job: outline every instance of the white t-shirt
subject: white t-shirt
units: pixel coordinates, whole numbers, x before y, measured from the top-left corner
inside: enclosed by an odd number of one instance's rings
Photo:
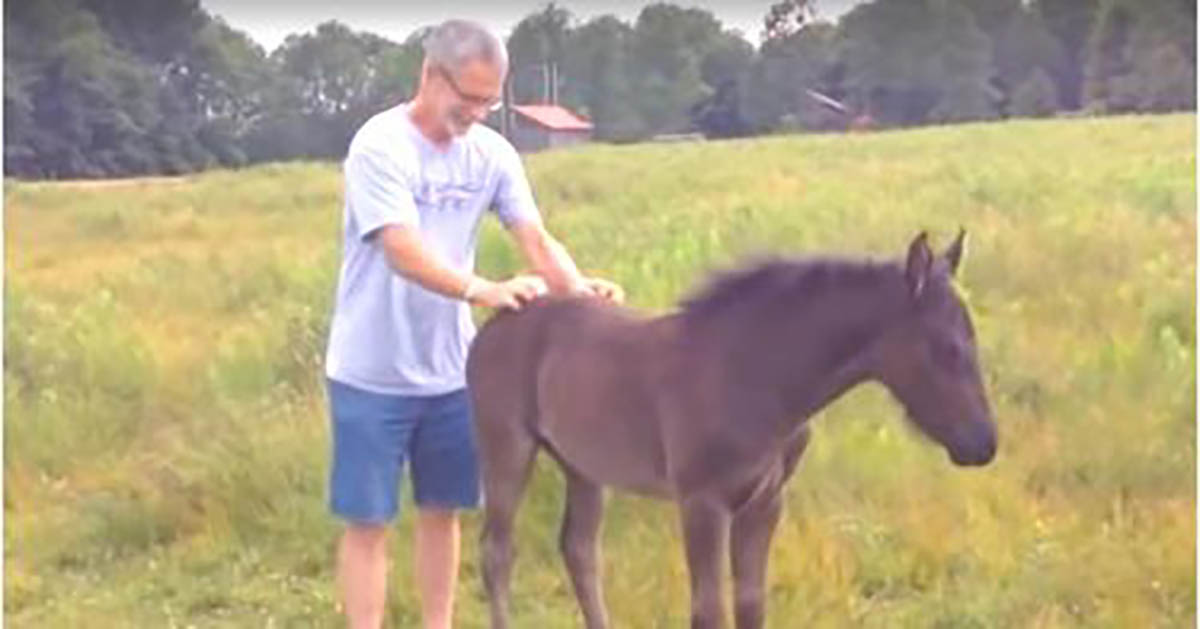
[[[395,273],[375,233],[385,225],[409,225],[419,229],[423,244],[447,266],[462,272],[473,270],[480,221],[486,211],[494,210],[505,225],[541,220],[518,153],[502,135],[479,123],[445,147],[437,147],[414,126],[406,103],[375,115],[362,126],[352,140],[344,165],[345,196],[343,257],[326,359],[327,377],[372,392],[405,395],[436,395],[464,388],[466,354],[475,332],[468,303],[431,292]]]

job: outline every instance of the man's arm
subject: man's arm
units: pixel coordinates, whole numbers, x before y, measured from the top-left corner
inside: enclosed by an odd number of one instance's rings
[[[624,293],[616,284],[596,278],[584,278],[564,246],[547,231],[540,221],[524,221],[512,225],[509,229],[523,255],[535,273],[543,278],[552,292],[563,294],[593,295],[618,302],[624,301]]]
[[[536,274],[544,279],[551,291],[562,294],[594,295],[617,302],[624,301],[623,291],[616,284],[595,278],[584,278],[562,244],[547,231],[542,223],[531,189],[518,153],[509,145],[504,145],[500,153],[501,177],[495,200],[495,208],[500,219],[514,239],[527,262]]]
[[[389,264],[397,273],[431,291],[453,298],[463,299],[473,304],[495,308],[517,308],[522,302],[534,297],[545,289],[528,279],[498,283],[492,282],[449,268],[424,245],[418,226],[417,209],[406,176],[396,158],[368,142],[361,146],[353,145],[345,162],[345,192],[352,220],[347,223],[353,227],[352,237],[375,240],[377,245],[383,248]]]
[[[567,251],[544,227],[540,222],[527,221],[514,224],[509,231],[532,270],[543,278],[552,292],[566,294],[579,293],[585,290],[583,277]]]
[[[457,272],[441,263],[422,243],[417,228],[405,225],[386,225],[376,235],[385,251],[390,264],[397,273],[431,291],[453,298],[464,299],[475,305],[488,307],[517,309],[524,302],[535,298],[545,288],[529,278],[514,278],[504,282],[494,282],[474,275]]]

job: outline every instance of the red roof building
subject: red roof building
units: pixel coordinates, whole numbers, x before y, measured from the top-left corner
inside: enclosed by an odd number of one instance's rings
[[[510,139],[519,151],[528,152],[560,147],[571,146],[587,142],[591,139],[594,126],[589,120],[559,105],[543,104],[512,105],[510,132]]]

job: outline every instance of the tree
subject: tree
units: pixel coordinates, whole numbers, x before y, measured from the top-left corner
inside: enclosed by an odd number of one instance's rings
[[[507,43],[513,92],[517,102],[548,102],[556,99],[561,86],[559,72],[566,59],[567,42],[571,37],[572,13],[550,2],[540,11],[523,18],[516,26]]]
[[[1015,116],[1026,117],[1044,117],[1053,115],[1059,108],[1057,90],[1047,71],[1039,67],[1034,69],[1027,79],[1017,87],[1012,96],[1010,107],[1010,113]]]
[[[333,116],[357,110],[368,104],[372,95],[372,84],[379,76],[379,64],[386,53],[395,48],[396,44],[372,34],[355,32],[339,22],[329,21],[319,25],[313,33],[289,36],[271,56],[284,75],[298,79],[304,113],[316,115]]]
[[[938,101],[929,114],[930,119],[942,122],[956,122],[982,120],[996,117],[998,113],[997,104],[999,93],[991,84],[992,68],[991,42],[986,35],[976,27],[973,16],[958,5],[949,3],[937,9],[942,18],[939,35],[943,42],[942,53],[939,65],[944,81]]]
[[[1165,111],[1194,110],[1196,106],[1196,70],[1193,62],[1175,46],[1170,44],[1163,44],[1140,58],[1144,60],[1134,71],[1143,78],[1138,105],[1142,111]]]
[[[1041,67],[1059,73],[1065,72],[1064,58],[1061,47],[1047,29],[1039,13],[1031,11],[1024,0],[960,0],[963,6],[970,10],[976,26],[985,34],[991,43],[993,65],[991,83],[999,97],[998,108],[1003,111],[1009,107],[1015,91],[1025,82],[1035,68]]]
[[[1082,103],[1084,76],[1084,66],[1086,62],[1086,47],[1101,0],[1032,0],[1031,10],[1035,12],[1060,44],[1064,58],[1063,66],[1054,73],[1061,103],[1068,109],[1077,109]]]
[[[1194,102],[1195,58],[1182,51],[1195,49],[1194,1],[1189,11],[1187,4],[1172,0],[1105,0],[1099,11],[1088,45],[1085,94],[1094,109],[1114,112],[1182,108]]]
[[[1135,87],[1126,77],[1133,69],[1132,35],[1134,24],[1134,15],[1130,9],[1117,3],[1109,2],[1101,9],[1090,42],[1085,73],[1084,103],[1095,103],[1095,107],[1118,111],[1133,109],[1136,105]]]
[[[643,120],[647,131],[652,134],[681,132],[691,128],[690,108],[714,94],[715,89],[705,83],[702,70],[704,59],[723,45],[725,35],[720,23],[710,12],[699,9],[686,9],[668,4],[655,4],[643,8],[634,25],[630,59],[638,70],[631,78],[635,107]]]
[[[886,0],[860,5],[847,14],[840,23],[839,57],[845,72],[844,85],[853,107],[887,124],[919,124],[931,119],[948,121],[981,119],[995,116],[997,96],[989,81],[992,71],[990,41],[976,26],[970,12],[960,4],[949,0]]]
[[[330,21],[321,24],[311,33],[289,36],[270,58],[279,76],[271,115],[264,118],[251,134],[257,145],[252,154],[256,159],[281,159],[299,157],[335,158],[344,155],[354,131],[371,115],[396,102],[416,85],[420,61],[420,38],[412,38],[403,46],[373,34],[354,31],[341,23]],[[262,147],[273,147],[274,153]]]
[[[1057,92],[1058,88],[1054,83],[1054,77],[1063,75],[1066,71],[1066,57],[1059,42],[1048,31],[1040,14],[1034,11],[1022,9],[1012,14],[1011,19],[997,35],[994,44],[995,83],[1002,93],[1001,107],[1011,115],[1016,92],[1030,79],[1033,72],[1040,68],[1050,78],[1052,86]],[[1056,94],[1054,102],[1059,103],[1061,98]]]
[[[761,36],[763,41],[786,38],[798,31],[816,18],[815,5],[815,0],[782,0],[771,5],[763,21],[763,30]]]
[[[833,112],[813,99],[808,90],[835,97],[842,97],[840,81],[834,80],[834,75],[839,69],[836,53],[837,29],[827,22],[814,22],[787,36],[773,38],[764,42],[744,81],[745,115],[750,126],[758,132],[778,128],[786,117],[811,130],[819,130],[844,127],[850,112]]]
[[[168,159],[169,171],[180,172],[212,164],[237,165],[245,162],[245,154],[237,144],[256,116],[260,114],[266,97],[263,91],[270,79],[264,51],[247,36],[204,11],[197,0],[82,0],[82,6],[97,16],[106,33],[149,69],[159,82],[160,107],[164,109],[164,124],[151,131],[152,137],[175,136],[174,140],[164,143],[187,154],[182,161],[176,158]]]
[[[269,74],[262,51],[243,34],[208,16],[193,0],[47,0],[43,2],[19,2],[6,4],[5,129],[6,173],[21,176],[52,177],[82,177],[185,172],[218,164],[237,165],[245,162],[241,136],[261,110],[265,95],[261,88]]]
[[[424,55],[423,41],[433,27],[426,27],[414,31],[400,46],[387,46],[383,48],[377,64],[378,72],[370,87],[370,102],[384,104],[399,103],[414,96],[419,85]]]
[[[693,105],[689,111],[693,126],[709,137],[735,137],[749,134],[753,130],[745,109],[744,83],[754,59],[754,48],[734,32],[726,31],[719,35],[713,48],[702,58],[700,70],[702,80],[712,92],[711,96]]]
[[[1022,0],[959,0],[960,4],[969,10],[976,26],[991,39],[997,39],[998,35],[1005,29],[1018,13],[1022,11],[1024,4]]]
[[[986,119],[1001,115],[1040,116],[1085,102],[1101,111],[1166,111],[1195,108],[1196,0],[875,0],[861,2],[836,25],[818,20],[816,0],[778,0],[769,5],[758,50],[704,10],[659,3],[646,6],[631,25],[608,15],[577,25],[569,11],[551,2],[521,21],[508,40],[511,88],[518,103],[554,99],[592,118],[598,140],[624,141],[695,129],[722,138],[789,128],[812,130],[845,128],[850,120],[867,117],[890,126]],[[401,44],[332,21],[291,37],[269,56],[244,33],[205,12],[199,0],[26,0],[5,4],[4,145],[5,174],[28,177],[84,177],[181,172],[269,160],[339,157],[358,126],[373,113],[413,95],[419,79],[426,29],[419,29]]]
[[[157,169],[163,160],[145,141],[145,136],[158,120],[153,77],[134,57],[119,49],[105,32],[96,16],[71,0],[49,0],[41,3],[6,3],[5,126],[6,173],[21,176],[44,177],[96,177],[114,173],[124,174],[140,168]]]
[[[594,127],[594,136],[599,139],[621,141],[631,140],[644,135],[644,124],[633,106],[630,78],[632,71],[629,60],[633,32],[632,27],[610,15],[594,18],[571,32],[565,53],[563,74],[566,78],[562,102],[590,117]]]

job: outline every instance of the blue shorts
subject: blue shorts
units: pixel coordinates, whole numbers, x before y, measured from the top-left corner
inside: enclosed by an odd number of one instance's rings
[[[405,464],[409,465],[415,503],[421,507],[452,509],[477,507],[480,499],[477,456],[472,427],[469,399],[466,389],[435,396],[399,396],[369,392],[329,379],[328,386],[333,442],[330,481],[330,509],[350,523],[381,524],[391,521],[398,514],[400,474]]]

